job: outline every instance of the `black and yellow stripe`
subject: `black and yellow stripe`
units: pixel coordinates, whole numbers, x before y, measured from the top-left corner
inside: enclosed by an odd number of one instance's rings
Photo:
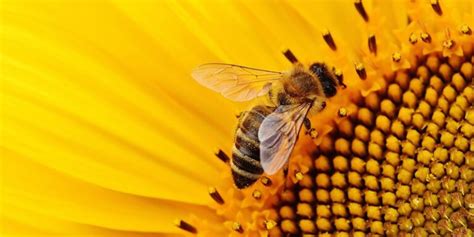
[[[240,121],[235,136],[234,146],[232,152],[231,170],[235,185],[240,189],[246,188],[255,182],[263,172],[263,169],[260,163],[260,151],[259,147],[260,143],[258,139],[258,130],[262,122],[275,108],[259,105],[254,107],[244,115],[244,116]]]

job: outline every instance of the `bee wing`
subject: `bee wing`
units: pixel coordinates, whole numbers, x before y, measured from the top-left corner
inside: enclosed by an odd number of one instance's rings
[[[272,113],[263,120],[258,133],[258,137],[260,141],[260,154],[261,164],[265,172],[270,175],[276,173],[287,161],[292,151],[295,144],[304,119],[311,105],[310,103],[302,103],[304,104],[286,105],[280,106]]]
[[[198,66],[192,73],[192,77],[202,85],[217,92],[219,92],[225,97],[232,100],[241,102],[242,101],[247,101],[259,96],[266,94],[270,90],[272,83],[281,79],[284,74],[280,72],[271,71],[258,69],[242,66],[230,64],[225,64],[213,63],[211,64],[206,64]]]

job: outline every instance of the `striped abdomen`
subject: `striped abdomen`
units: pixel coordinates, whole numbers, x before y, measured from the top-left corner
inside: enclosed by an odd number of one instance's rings
[[[255,182],[263,172],[263,169],[260,163],[260,151],[259,147],[260,143],[258,139],[258,130],[265,117],[275,110],[275,108],[261,105],[257,105],[247,112],[245,114],[240,120],[236,131],[234,145],[232,152],[231,170],[235,185],[240,189],[246,188]]]

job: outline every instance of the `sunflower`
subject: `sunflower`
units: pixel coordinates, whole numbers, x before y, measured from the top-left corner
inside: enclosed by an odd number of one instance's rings
[[[3,0],[1,8],[1,60],[2,68],[0,145],[2,170],[0,230],[3,235],[179,236],[269,236],[326,235],[349,236],[414,234],[418,236],[437,235],[470,236],[474,227],[474,148],[473,71],[472,0],[341,1],[82,1],[64,2]],[[287,175],[280,172],[273,176],[263,176],[250,188],[240,191],[233,186],[228,162],[237,113],[247,108],[245,104],[235,104],[195,83],[188,74],[196,65],[207,62],[225,62],[281,71],[292,66],[281,56],[281,50],[289,48],[303,62],[323,61],[330,65],[347,86],[327,102],[327,108],[310,118],[317,130],[316,139],[301,135],[293,152]]]

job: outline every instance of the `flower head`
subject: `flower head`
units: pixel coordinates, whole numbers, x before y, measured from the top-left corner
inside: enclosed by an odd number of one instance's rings
[[[120,1],[59,3],[6,1],[2,9],[2,119],[0,148],[2,152],[2,231],[7,234],[92,234],[118,236],[187,234],[201,236],[277,236],[310,234],[347,236],[415,234],[472,235],[474,202],[472,191],[474,162],[472,135],[474,123],[472,73],[474,39],[471,1],[355,1],[328,2],[286,1],[275,3],[262,1],[202,2],[197,1],[128,3]],[[304,62],[322,61],[333,67],[333,71],[345,84],[320,113],[309,115],[316,132],[314,140],[301,134],[286,171],[262,177],[251,187],[241,191],[234,187],[228,163],[236,112],[246,109],[202,88],[189,77],[190,70],[198,64],[213,61],[234,63],[276,70],[290,67],[280,54],[281,48],[289,48]],[[211,158],[214,147],[220,148],[215,155],[221,159]]]

